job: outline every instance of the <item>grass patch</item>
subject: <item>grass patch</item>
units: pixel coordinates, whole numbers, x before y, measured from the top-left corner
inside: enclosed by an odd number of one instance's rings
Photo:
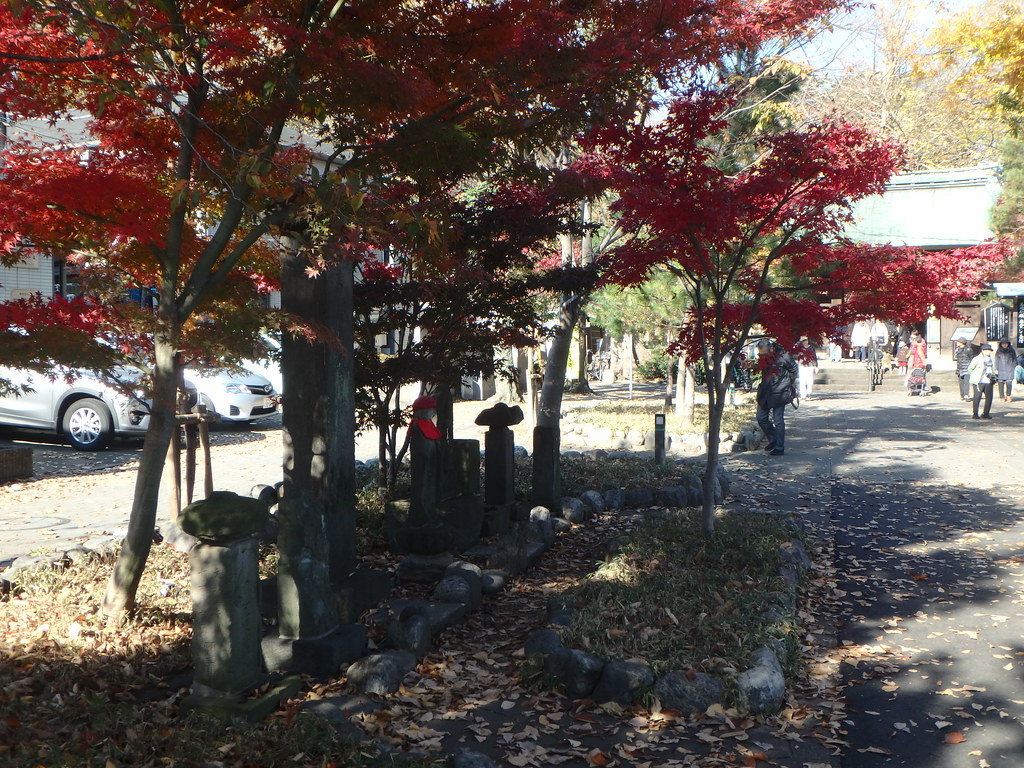
[[[637,402],[600,402],[593,405],[580,405],[567,412],[564,418],[563,430],[572,424],[585,424],[609,428],[624,434],[628,430],[649,431],[653,429],[655,414],[665,412],[662,404],[648,400]],[[749,425],[755,417],[755,407],[750,395],[738,396],[736,407],[726,407],[723,415],[722,432],[737,432]],[[672,411],[666,413],[666,431],[670,433],[706,433],[708,428],[707,404],[696,403],[693,424],[687,425]]]
[[[746,669],[749,653],[773,637],[783,642],[788,651],[780,661],[791,674],[797,659],[796,627],[787,620],[766,616],[766,609],[773,604],[782,607],[785,587],[777,572],[783,562],[778,546],[794,538],[794,531],[779,518],[757,515],[729,515],[718,519],[714,536],[706,537],[701,530],[698,510],[678,510],[636,528],[623,544],[619,554],[602,565],[572,592],[576,603],[572,625],[560,630],[566,646],[587,650],[606,659],[645,659],[658,674],[677,669],[730,673]]]

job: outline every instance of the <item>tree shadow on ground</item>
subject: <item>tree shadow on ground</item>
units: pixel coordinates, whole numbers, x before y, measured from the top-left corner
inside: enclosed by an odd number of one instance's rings
[[[1019,596],[1024,586],[1024,497],[1015,472],[1013,445],[1024,425],[1024,413],[1005,403],[994,404],[992,421],[973,421],[968,403],[922,398],[874,400],[867,396],[855,407],[805,414],[793,424],[800,430],[826,430],[832,477],[819,488],[835,534],[838,608],[851,744],[842,765],[860,768],[897,765],[912,768],[971,765],[1016,766],[1024,765],[1024,650],[1024,614]]]

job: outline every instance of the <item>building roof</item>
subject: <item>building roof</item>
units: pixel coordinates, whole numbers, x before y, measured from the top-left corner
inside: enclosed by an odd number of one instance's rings
[[[989,215],[1000,193],[999,165],[987,164],[975,167],[915,172],[895,176],[889,181],[885,194],[865,199],[854,206],[855,223],[848,227],[845,234],[852,239],[863,243],[904,245],[936,250],[974,245],[993,237]]]

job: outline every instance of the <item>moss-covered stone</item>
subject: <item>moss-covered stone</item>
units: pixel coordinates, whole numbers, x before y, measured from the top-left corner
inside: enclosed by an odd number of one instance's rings
[[[268,522],[269,513],[266,505],[257,499],[241,496],[235,493],[226,491],[215,491],[208,498],[192,503],[183,509],[177,521],[180,528],[185,532],[202,540],[214,542],[226,542],[253,535],[264,529]]]

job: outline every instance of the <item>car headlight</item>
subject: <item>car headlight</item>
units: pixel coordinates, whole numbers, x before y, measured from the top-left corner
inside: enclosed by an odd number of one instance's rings
[[[224,386],[225,391],[232,394],[241,394],[245,391],[241,385],[237,383],[229,383]]]

